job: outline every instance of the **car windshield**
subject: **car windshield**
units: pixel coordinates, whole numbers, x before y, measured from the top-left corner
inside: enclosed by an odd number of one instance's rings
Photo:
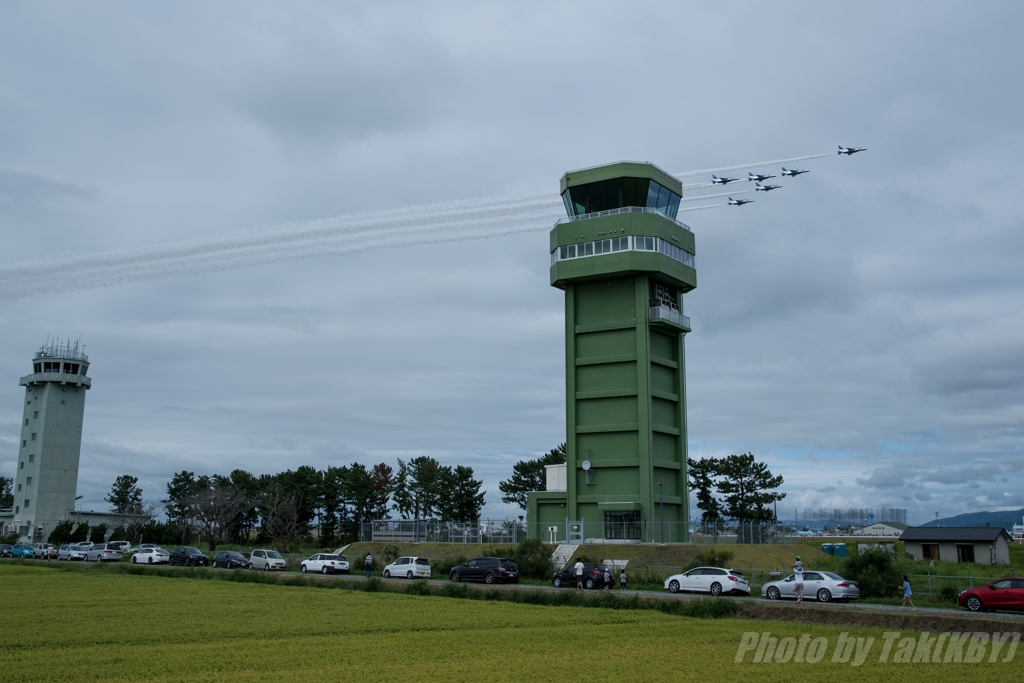
[[[274,551],[267,551],[267,557],[273,559],[282,559],[281,555],[278,552]]]
[[[232,551],[223,553],[225,557],[235,559],[245,559],[240,552]]]

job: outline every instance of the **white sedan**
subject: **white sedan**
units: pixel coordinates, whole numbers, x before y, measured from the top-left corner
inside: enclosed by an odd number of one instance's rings
[[[430,578],[431,572],[428,558],[422,557],[400,557],[394,563],[387,565],[384,569],[383,574],[385,578],[398,577],[402,577],[410,579],[417,578]]]
[[[307,559],[303,560],[300,564],[301,573],[312,572],[319,572],[326,574],[337,572],[342,573],[349,573],[349,564],[343,556],[332,554],[316,554]]]
[[[136,564],[143,563],[147,564],[168,563],[170,555],[168,551],[162,548],[154,547],[142,548],[132,555],[131,562]]]
[[[739,571],[712,567],[699,567],[684,573],[671,576],[664,581],[664,588],[674,593],[683,591],[692,592],[706,592],[716,596],[725,593],[737,593],[749,595],[750,589],[748,580]]]

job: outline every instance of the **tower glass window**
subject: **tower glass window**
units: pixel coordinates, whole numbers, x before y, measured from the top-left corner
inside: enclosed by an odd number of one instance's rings
[[[646,178],[637,178],[623,177],[594,182],[572,187],[566,190],[562,196],[568,215],[578,216],[630,206],[654,209],[673,219],[677,217],[680,196],[657,182]]]

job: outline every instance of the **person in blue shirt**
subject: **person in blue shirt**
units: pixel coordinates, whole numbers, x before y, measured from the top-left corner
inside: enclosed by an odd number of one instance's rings
[[[905,610],[907,601],[909,600],[913,611],[917,611],[912,600],[912,592],[907,575],[902,575],[903,583],[902,588],[904,592],[903,601],[903,609]]]

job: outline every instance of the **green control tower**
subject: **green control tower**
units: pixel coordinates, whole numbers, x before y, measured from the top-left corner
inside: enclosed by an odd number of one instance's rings
[[[565,310],[567,465],[548,467],[547,490],[529,493],[529,534],[550,542],[580,542],[591,538],[614,542],[688,542],[687,443],[684,336],[690,331],[689,320],[683,313],[683,295],[696,287],[694,236],[688,227],[676,219],[683,186],[677,179],[650,163],[623,162],[566,173],[559,182],[568,217],[559,221],[550,232],[550,282],[565,292]]]

